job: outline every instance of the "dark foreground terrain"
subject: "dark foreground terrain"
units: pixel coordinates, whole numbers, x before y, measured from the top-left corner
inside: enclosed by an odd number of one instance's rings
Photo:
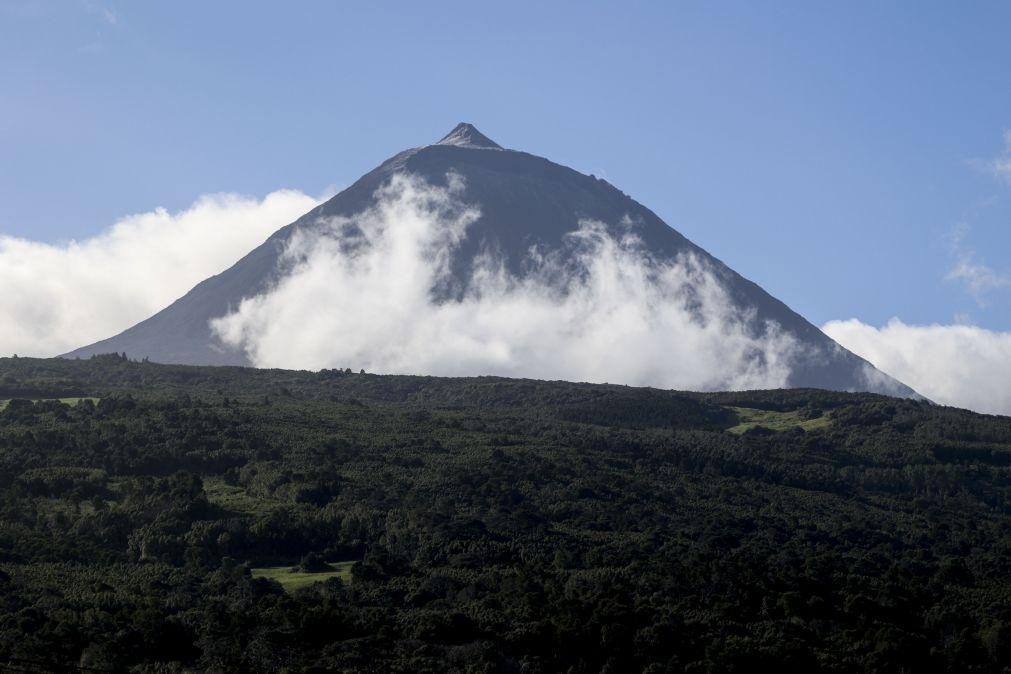
[[[771,671],[1000,672],[1011,658],[1011,420],[882,396],[803,390],[691,395],[615,386],[482,378],[452,379],[153,365],[103,356],[81,361],[0,359],[0,428],[0,666],[16,671],[86,668],[90,671],[301,671],[676,672]]]

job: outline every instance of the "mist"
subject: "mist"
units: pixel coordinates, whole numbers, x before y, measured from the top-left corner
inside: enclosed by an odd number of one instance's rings
[[[713,273],[700,258],[685,256],[670,264],[650,257],[630,224],[585,221],[566,239],[563,251],[530,250],[526,265],[532,270],[521,278],[509,274],[491,251],[480,255],[471,267],[463,296],[444,298],[435,290],[450,281],[450,259],[480,213],[480,205],[464,203],[462,178],[451,175],[445,188],[400,174],[378,193],[376,206],[353,217],[322,220],[293,234],[281,259],[287,273],[267,293],[246,299],[231,313],[212,322],[213,330],[226,345],[242,349],[256,366],[307,369],[350,367],[376,373],[408,373],[446,375],[495,375],[619,383],[683,389],[743,389],[785,386],[796,343],[774,325],[767,325],[762,338],[754,336]]]

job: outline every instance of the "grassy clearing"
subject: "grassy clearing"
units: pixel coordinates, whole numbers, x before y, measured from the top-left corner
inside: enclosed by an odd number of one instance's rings
[[[739,423],[727,430],[732,433],[741,434],[753,428],[762,427],[775,431],[784,431],[799,427],[807,431],[815,430],[829,426],[832,422],[828,415],[812,419],[805,419],[798,411],[782,412],[752,408],[738,407],[728,407],[737,414]]]
[[[40,399],[33,399],[33,402],[47,401],[52,400],[57,400],[62,403],[72,406],[75,406],[81,402],[87,400],[89,400],[96,404],[100,401],[100,398],[94,397],[68,397],[66,398]],[[9,399],[0,400],[0,412],[9,404],[10,400]]]
[[[219,477],[203,477],[203,483],[205,492],[209,501],[227,511],[239,515],[254,516],[267,514],[277,505],[271,501],[257,498],[248,494],[243,487],[228,485]]]
[[[318,582],[324,581],[330,578],[336,577],[346,581],[351,579],[351,568],[355,562],[350,560],[343,562],[329,562],[328,565],[333,569],[329,571],[311,572],[295,571],[292,566],[252,568],[251,573],[254,578],[266,578],[277,581],[285,591],[290,593]]]

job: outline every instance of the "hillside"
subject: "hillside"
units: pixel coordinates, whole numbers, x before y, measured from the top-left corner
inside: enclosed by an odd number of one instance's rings
[[[649,672],[758,671],[992,672],[1011,660],[1011,420],[880,395],[801,390],[698,394],[615,386],[493,378],[446,378],[162,365],[102,356],[86,360],[0,359],[0,594],[0,661],[25,672],[79,666],[95,671],[314,671]]]

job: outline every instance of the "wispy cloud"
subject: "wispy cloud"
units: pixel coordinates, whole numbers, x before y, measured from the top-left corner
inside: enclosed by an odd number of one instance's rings
[[[84,0],[82,6],[86,12],[108,26],[116,26],[119,21],[119,16],[115,9],[107,3],[90,0]]]
[[[989,294],[997,289],[1011,288],[1011,274],[995,270],[980,260],[977,251],[966,243],[970,230],[967,224],[962,223],[953,230],[950,238],[955,262],[945,276],[946,280],[960,282],[980,306],[985,306]]]
[[[987,166],[996,177],[1011,185],[1011,129],[1004,131],[1003,136],[1004,145],[1002,153],[988,162]]]
[[[230,194],[204,195],[187,209],[174,213],[161,209],[124,218],[99,235],[83,241],[51,244],[0,235],[0,350],[0,354],[52,356],[112,335],[162,309],[206,277],[222,271],[280,227],[291,222],[317,204],[318,200],[296,191],[277,191],[259,199]]]
[[[906,383],[935,402],[967,408],[982,412],[1011,415],[1011,332],[998,332],[968,325],[908,325],[895,318],[880,328],[865,324],[856,319],[829,322],[822,327],[823,331],[843,346],[866,359],[882,371]]]

